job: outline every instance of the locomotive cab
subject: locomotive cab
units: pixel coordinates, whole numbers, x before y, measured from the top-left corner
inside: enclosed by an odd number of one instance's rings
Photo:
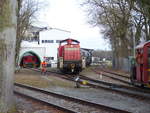
[[[135,72],[131,74],[131,80],[133,84],[140,84],[142,86],[146,86],[150,87],[150,41],[148,42],[147,42],[143,44],[138,45],[136,48],[136,60],[135,58],[136,63],[135,66],[132,71]]]

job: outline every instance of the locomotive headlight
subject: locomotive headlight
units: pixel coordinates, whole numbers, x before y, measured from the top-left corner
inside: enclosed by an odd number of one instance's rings
[[[75,68],[75,64],[71,64],[71,67],[72,69]]]
[[[63,57],[60,57],[59,61],[60,59],[60,62],[63,61]]]

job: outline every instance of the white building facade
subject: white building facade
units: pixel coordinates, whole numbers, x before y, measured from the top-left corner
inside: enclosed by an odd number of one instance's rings
[[[36,56],[39,60],[41,63],[44,59],[45,60],[48,62],[49,66],[54,67],[58,66],[57,65],[57,49],[59,45],[59,41],[62,40],[67,39],[65,38],[70,38],[71,34],[71,33],[72,32],[63,30],[56,28],[49,28],[51,29],[46,29],[37,31],[35,34],[37,34],[38,31],[38,40],[37,41],[37,37],[35,41],[34,39],[26,41],[22,41],[21,46],[19,57],[19,66],[21,62],[24,55],[28,53],[29,53]]]

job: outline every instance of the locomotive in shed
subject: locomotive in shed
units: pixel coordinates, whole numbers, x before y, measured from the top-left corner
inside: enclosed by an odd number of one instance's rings
[[[31,54],[25,54],[27,55],[23,56],[20,66],[25,68],[29,67],[27,68],[35,68],[39,66],[40,65],[38,61],[37,57]]]
[[[83,68],[85,68],[86,63],[85,62],[85,58],[81,56],[80,46],[80,42],[76,40],[72,39],[66,39],[61,41],[60,40],[58,51],[58,61],[57,66],[61,71],[69,73],[77,73],[81,72]]]
[[[146,86],[150,87],[150,41],[149,41],[147,42],[146,42],[137,46],[136,49],[136,55],[135,62],[136,63],[132,64],[131,69],[131,81],[134,85],[138,85],[140,84],[142,86]]]

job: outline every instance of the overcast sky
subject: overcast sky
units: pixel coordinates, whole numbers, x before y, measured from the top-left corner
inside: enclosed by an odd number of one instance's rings
[[[39,16],[38,18],[41,25],[46,26],[55,27],[53,28],[58,28],[66,30],[71,31],[72,36],[69,38],[73,38],[79,40],[81,44],[81,47],[86,48],[95,49],[99,49],[106,50],[110,49],[109,45],[107,41],[103,39],[101,34],[99,28],[96,27],[94,28],[90,25],[87,23],[88,18],[87,20],[86,12],[81,8],[79,0],[42,0],[46,3],[44,10],[41,11]],[[67,36],[66,38],[68,38]],[[81,1],[83,0],[80,0]]]

